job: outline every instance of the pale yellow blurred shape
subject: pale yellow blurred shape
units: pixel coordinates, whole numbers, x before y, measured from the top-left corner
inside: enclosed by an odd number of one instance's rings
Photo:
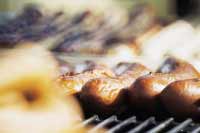
[[[82,115],[81,110],[78,104],[74,98],[70,97],[64,98],[60,93],[59,89],[54,81],[58,75],[58,69],[57,64],[49,52],[43,48],[38,45],[25,44],[16,48],[12,50],[8,50],[1,52],[0,57],[0,74],[1,72],[0,81],[0,133],[25,133],[29,132],[36,133],[55,133],[60,132],[66,129],[71,129],[75,124],[79,123],[82,119]],[[33,94],[33,97],[28,96]]]

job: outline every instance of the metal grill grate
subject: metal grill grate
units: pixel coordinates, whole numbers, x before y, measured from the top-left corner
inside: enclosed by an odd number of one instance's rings
[[[98,129],[103,128],[107,128],[107,132],[110,133],[125,133],[123,132],[130,133],[138,133],[142,132],[151,133],[159,133],[157,132],[166,133],[199,133],[200,131],[200,125],[197,123],[195,123],[189,118],[180,122],[179,123],[174,120],[174,118],[169,118],[163,121],[157,121],[155,117],[150,117],[142,121],[141,120],[137,120],[137,117],[135,116],[130,117],[124,120],[122,120],[118,119],[118,117],[114,115],[106,119],[102,119],[97,115],[95,115],[85,120],[80,126],[84,126],[93,124],[95,125],[89,132],[89,133],[93,133],[97,132]]]

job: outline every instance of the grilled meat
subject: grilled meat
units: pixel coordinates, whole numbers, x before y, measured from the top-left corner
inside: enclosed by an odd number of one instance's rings
[[[77,74],[71,76],[67,75],[63,75],[58,78],[57,82],[63,90],[67,96],[68,95],[69,95],[77,93],[81,91],[83,85],[90,80],[95,78],[104,77],[113,77],[114,75],[112,71],[108,69],[95,69],[93,70],[85,71],[85,72]]]
[[[125,95],[126,89],[134,82],[136,78],[140,77],[140,76],[148,74],[151,71],[142,65],[137,63],[133,63],[122,73],[118,77],[112,78],[99,78],[91,80],[84,85],[80,94],[81,95],[81,99],[84,103],[87,106],[94,111],[98,113],[102,113],[103,112],[105,114],[117,111],[120,112],[118,108],[123,109],[123,105],[122,104],[125,99],[124,97]],[[118,105],[122,105],[121,107]]]
[[[200,80],[198,79],[190,79],[186,80],[183,80],[174,82],[167,86],[163,91],[160,96],[161,101],[166,109],[172,114],[175,116],[182,117],[192,117],[196,119],[199,119],[200,117],[200,110],[199,105],[200,101]]]
[[[159,73],[183,73],[195,76],[199,77],[200,76],[198,71],[190,64],[188,62],[172,57],[170,57],[166,59],[161,66],[157,71]]]
[[[168,58],[164,63],[159,69],[158,72],[164,72],[162,73],[154,73],[138,78],[135,82],[129,89],[130,91],[129,96],[130,94],[130,101],[132,105],[132,107],[136,108],[140,108],[150,110],[148,111],[155,112],[153,111],[157,110],[158,104],[157,96],[159,96],[163,89],[169,84],[177,80],[181,80],[194,78],[198,78],[199,76],[199,74],[195,68],[191,65],[189,63],[177,60],[178,59]]]

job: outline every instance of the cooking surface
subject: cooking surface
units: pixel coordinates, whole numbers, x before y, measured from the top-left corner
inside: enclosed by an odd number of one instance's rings
[[[122,120],[118,118],[118,117],[114,115],[109,117],[105,119],[101,119],[98,115],[93,115],[95,116],[90,117],[83,122],[80,126],[84,126],[90,124],[95,124],[95,126],[88,132],[93,132],[97,131],[97,129],[105,127],[108,129],[107,133],[125,133],[123,132],[132,133],[137,133],[141,132],[154,133],[159,132],[166,133],[164,132],[171,133],[186,133],[190,132],[192,133],[196,133],[200,132],[200,129],[199,124],[195,124],[192,120],[193,119],[186,119],[180,122],[176,122],[172,117],[161,121],[157,121],[155,117],[147,117],[146,119],[142,120],[138,120],[137,116],[132,116]]]

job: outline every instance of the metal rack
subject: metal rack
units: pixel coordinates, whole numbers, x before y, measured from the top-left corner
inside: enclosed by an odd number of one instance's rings
[[[144,120],[138,120],[136,116],[132,116],[127,118],[123,120],[117,119],[119,118],[115,115],[109,117],[105,119],[101,119],[98,115],[95,115],[85,120],[80,126],[92,125],[96,125],[91,129],[90,129],[89,133],[94,133],[98,131],[98,129],[105,128],[106,128],[108,133],[138,133],[142,132],[151,133],[163,132],[168,133],[188,133],[188,132],[192,133],[196,133],[200,132],[200,125],[197,123],[193,122],[193,120],[189,118],[184,120],[180,122],[176,122],[173,117],[168,118],[163,121],[158,121],[157,122],[156,117],[151,117],[147,118]]]

